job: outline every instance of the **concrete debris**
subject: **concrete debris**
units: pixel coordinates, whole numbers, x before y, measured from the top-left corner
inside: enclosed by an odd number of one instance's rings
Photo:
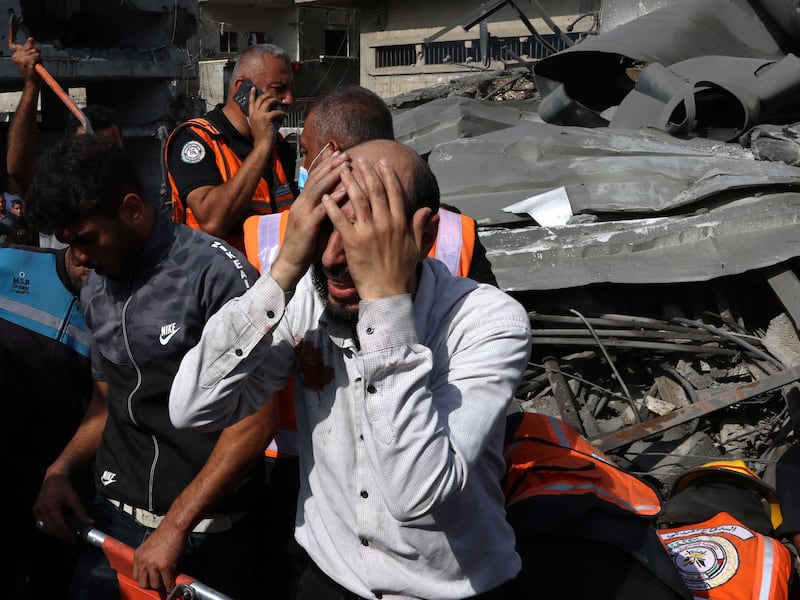
[[[771,320],[763,339],[765,348],[784,364],[788,366],[795,366],[800,365],[800,339],[794,326],[786,313],[780,313]]]
[[[678,470],[720,458],[742,458],[760,475],[795,433],[791,414],[800,414],[800,345],[800,278],[795,274],[800,260],[800,172],[797,168],[800,124],[800,70],[794,43],[800,22],[788,3],[777,0],[662,1],[653,11],[534,63],[532,76],[539,96],[522,105],[487,101],[489,79],[437,89],[437,100],[396,113],[400,138],[426,156],[439,182],[443,200],[475,218],[500,287],[517,297],[530,310],[534,346],[530,366],[516,396],[522,408],[562,417],[624,466],[666,487]],[[554,194],[566,199],[570,214],[559,223],[548,222]],[[501,74],[492,100],[513,97],[514,76]],[[408,97],[397,105],[413,106]]]
[[[527,69],[517,69],[506,71],[486,71],[482,70],[474,74],[454,79],[445,84],[423,88],[398,95],[386,102],[392,107],[399,109],[409,109],[433,100],[444,98],[462,97],[474,99],[493,99],[497,101],[526,100],[538,98],[539,94],[533,81],[532,73]]]

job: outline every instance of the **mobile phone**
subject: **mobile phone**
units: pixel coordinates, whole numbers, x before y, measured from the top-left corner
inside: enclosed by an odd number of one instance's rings
[[[264,93],[262,90],[255,86],[253,82],[249,79],[243,81],[239,89],[234,96],[235,101],[246,115],[249,115],[249,95],[251,87],[256,89],[256,98]],[[285,112],[289,111],[289,105],[280,103],[276,103],[269,110],[281,110]]]
[[[245,114],[245,115],[249,115],[249,106],[250,88],[256,88],[256,97],[263,95],[263,91],[256,87],[251,80],[248,79],[243,81],[234,96],[234,100],[240,107]]]

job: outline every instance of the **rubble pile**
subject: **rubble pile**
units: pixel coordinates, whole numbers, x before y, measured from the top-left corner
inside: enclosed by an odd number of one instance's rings
[[[769,482],[773,464],[784,450],[800,416],[800,226],[800,74],[796,36],[800,24],[793,4],[772,0],[676,1],[534,63],[531,68],[470,82],[469,91],[457,81],[434,92],[414,93],[394,104],[407,107],[395,116],[395,136],[426,158],[439,183],[442,201],[473,217],[500,287],[520,300],[530,313],[534,353],[516,398],[522,407],[560,417],[627,469],[646,477],[664,491],[674,475],[686,468],[722,458],[743,460]]]
[[[445,84],[423,88],[406,93],[398,95],[387,102],[391,107],[397,109],[409,109],[437,99],[458,97],[482,100],[506,101],[539,99],[533,79],[533,73],[527,68],[498,71],[482,71],[478,73],[454,79]]]
[[[702,319],[679,317],[660,319],[618,314],[590,316],[572,308],[557,314],[530,311],[534,345],[533,357],[517,395],[521,407],[561,418],[628,469],[649,477],[664,490],[674,476],[683,469],[723,457],[744,458],[761,465],[762,473],[777,449],[785,442],[792,425],[786,407],[785,388],[800,376],[800,340],[789,317],[783,312],[772,319],[766,330],[750,331],[725,316],[704,314]]]

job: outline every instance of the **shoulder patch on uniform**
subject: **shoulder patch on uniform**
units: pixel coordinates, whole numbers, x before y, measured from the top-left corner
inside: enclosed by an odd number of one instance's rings
[[[199,163],[205,156],[205,148],[200,142],[194,141],[188,141],[183,147],[181,151],[181,160],[186,163],[191,164]]]

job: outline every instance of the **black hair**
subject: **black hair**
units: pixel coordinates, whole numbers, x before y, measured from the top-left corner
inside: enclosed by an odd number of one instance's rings
[[[385,102],[375,93],[359,85],[349,85],[334,89],[321,97],[311,106],[309,112],[313,112],[314,123],[318,136],[318,141],[323,143],[334,138],[344,150],[368,140],[380,139],[393,140],[394,134],[392,114]]]
[[[105,129],[109,127],[115,126],[119,127],[119,121],[116,113],[111,109],[105,106],[99,105],[90,105],[81,110],[82,111],[95,131]],[[75,135],[82,124],[80,121],[71,111],[68,116],[64,132],[68,135]]]
[[[31,187],[26,197],[25,205],[27,218],[42,233],[58,233],[86,215],[102,213],[110,214],[117,208],[127,193],[134,193],[144,198],[141,182],[133,162],[125,150],[107,137],[95,135],[80,135],[68,137],[45,153],[41,158]]]

